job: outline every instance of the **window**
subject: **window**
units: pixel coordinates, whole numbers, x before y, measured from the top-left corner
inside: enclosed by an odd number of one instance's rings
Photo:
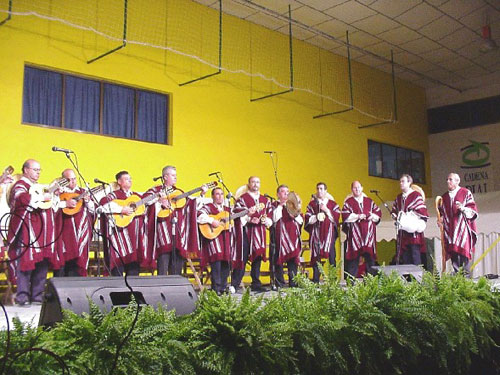
[[[78,77],[64,73],[55,72],[30,66],[25,66],[23,98],[23,123],[34,124],[111,136],[157,143],[168,144],[167,134],[169,114],[169,99],[168,95],[86,78]]]
[[[369,168],[369,175],[379,177],[394,179],[398,179],[403,174],[407,174],[411,175],[416,183],[425,183],[425,167],[424,154],[421,152],[391,145],[377,142],[370,140],[368,142]]]

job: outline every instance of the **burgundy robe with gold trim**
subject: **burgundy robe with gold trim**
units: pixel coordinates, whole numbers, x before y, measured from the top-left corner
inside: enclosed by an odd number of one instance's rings
[[[374,222],[368,219],[371,213],[381,218],[382,213],[380,208],[375,204],[371,198],[364,195],[361,209],[360,203],[352,196],[345,200],[342,210],[343,229],[346,233],[347,237],[346,241],[347,243],[346,260],[352,260],[357,258],[363,254],[367,254],[375,260],[376,258],[376,225],[381,221]],[[366,219],[353,222],[345,222],[351,214],[362,214],[366,215]]]
[[[477,207],[472,194],[467,188],[460,187],[452,201],[448,192],[443,195],[443,205],[440,209],[443,219],[444,239],[446,251],[446,258],[450,259],[452,253],[457,253],[471,259],[474,251],[474,247],[477,241],[477,233],[475,221],[478,215]],[[456,202],[460,202],[466,207],[470,208],[474,213],[473,217],[469,219],[456,207]]]
[[[7,237],[8,247],[8,256],[11,261],[9,264],[9,276],[12,282],[16,283],[16,275],[17,271],[30,271],[35,269],[35,264],[46,258],[55,270],[61,267],[61,262],[55,250],[55,235],[54,230],[55,226],[54,213],[53,209],[51,208],[45,210],[32,208],[29,204],[31,197],[28,191],[33,184],[23,177],[13,185],[10,194],[11,215]]]
[[[250,246],[250,250],[248,259],[252,261],[260,256],[266,261],[267,236],[266,227],[263,223],[255,224],[248,221],[244,228],[240,219],[235,219],[236,245],[232,261],[233,269],[244,269],[245,265],[243,262],[243,236],[246,235]],[[256,211],[253,215],[249,215],[249,220],[252,218],[260,218],[265,215],[268,219],[272,217],[272,210],[270,202],[267,198],[260,194],[256,201],[248,191],[240,197],[236,203],[234,209],[234,214],[254,206],[262,204],[263,208]]]
[[[312,199],[308,204],[305,217],[305,229],[310,235],[309,241],[311,254],[311,264],[314,265],[319,260],[329,258],[330,248],[337,238],[338,232],[339,219],[341,214],[339,206],[334,200],[328,199],[326,206],[330,211],[334,220],[332,221],[327,214],[323,222],[318,221],[310,225],[310,220],[313,215],[317,215],[321,211],[317,199]]]

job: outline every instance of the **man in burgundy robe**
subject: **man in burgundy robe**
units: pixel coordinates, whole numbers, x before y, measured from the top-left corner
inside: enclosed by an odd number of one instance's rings
[[[124,215],[133,215],[134,209],[126,205],[121,205],[113,201],[118,200],[122,201],[133,195],[141,197],[141,194],[131,191],[132,181],[131,177],[127,171],[121,171],[115,175],[119,188],[101,199],[100,204],[101,207],[96,211],[104,213],[101,217],[101,230],[104,237],[103,242],[106,261],[112,276],[122,276],[124,271],[130,276],[138,276],[140,271],[141,255],[143,247],[143,216],[136,216],[132,220],[126,227],[117,227],[113,214]]]
[[[202,236],[202,243],[201,266],[202,270],[209,262],[211,267],[211,280],[212,288],[219,296],[227,289],[227,282],[230,271],[230,264],[234,242],[234,237],[231,229],[227,230],[223,230],[218,236],[213,239],[208,239]],[[229,207],[224,205],[224,194],[222,188],[216,187],[211,192],[213,203],[209,203],[202,206],[198,212],[198,223],[210,225],[213,229],[226,225],[212,216],[225,212],[230,216],[231,212]]]
[[[344,202],[342,210],[343,230],[346,234],[346,239],[345,243],[346,248],[345,259],[345,268],[347,273],[354,277],[357,277],[360,260],[361,257],[364,258],[365,272],[370,272],[371,267],[375,264],[376,258],[376,226],[380,221],[382,213],[379,207],[368,197],[363,192],[363,187],[359,181],[354,181],[351,185],[352,194],[348,196]]]
[[[197,222],[197,203],[196,199],[186,198],[186,203],[183,207],[175,208],[171,214],[165,217],[157,217],[161,210],[172,209],[170,200],[166,197],[161,197],[152,201],[148,208],[147,217],[147,257],[150,268],[157,267],[158,275],[181,275],[186,257],[199,257],[200,249]],[[183,193],[176,185],[177,181],[176,167],[168,165],[162,169],[162,174],[163,184],[158,186],[154,186],[143,195],[147,197],[153,194],[158,194],[162,191],[167,192],[171,190]],[[201,194],[204,195],[208,188],[203,184]],[[173,237],[175,234],[175,251],[173,251]]]
[[[251,275],[252,279],[251,290],[259,292],[266,291],[260,280],[260,270],[262,260],[266,261],[266,248],[267,246],[266,229],[272,225],[272,211],[270,203],[268,199],[260,194],[260,178],[256,176],[251,176],[248,181],[248,192],[244,193],[237,201],[233,212],[237,213],[248,210],[247,215],[243,216],[239,219],[235,220],[236,240],[236,246],[232,261],[233,269],[231,283],[231,292],[235,291],[239,288],[245,272],[245,267],[248,260],[251,262]]]
[[[403,174],[400,179],[400,186],[402,193],[397,196],[392,208],[392,215],[395,220],[400,212],[413,212],[419,218],[427,222],[429,216],[424,199],[420,193],[411,187],[413,180],[411,175]],[[425,238],[423,232],[417,232],[411,233],[400,228],[398,231],[397,241],[396,260],[397,263],[418,265],[422,264],[422,254],[426,254]]]
[[[286,203],[288,199],[289,191],[288,186],[282,184],[277,189],[277,195],[278,199],[272,203],[273,210],[274,246],[274,252],[271,261],[274,265],[275,279],[277,288],[286,286],[283,273],[283,266],[286,262],[288,271],[288,283],[291,288],[297,286],[293,279],[297,273],[297,267],[300,262],[301,248],[302,250],[301,232],[304,219],[301,213],[292,216],[286,207]]]
[[[451,259],[454,273],[458,272],[461,267],[466,274],[470,276],[470,261],[473,255],[474,249],[477,240],[476,221],[478,214],[477,207],[472,194],[468,189],[459,186],[460,178],[457,173],[450,173],[447,179],[448,191],[442,196],[443,200],[443,204],[440,208],[441,216],[441,221],[437,224],[443,226],[444,244],[446,251],[446,259]]]
[[[57,216],[58,227],[55,232],[60,234],[57,243],[59,249],[60,255],[65,262],[59,273],[60,276],[86,276],[89,256],[89,250],[93,231],[95,204],[86,196],[82,201],[81,209],[76,213],[70,216],[62,211],[65,208],[75,208],[78,202],[74,199],[70,199],[65,201],[60,201],[58,205],[59,210]],[[68,180],[68,185],[61,190],[66,193],[83,194],[85,190],[77,186],[77,179],[75,173],[72,169],[67,169],[62,172],[62,176]]]
[[[8,253],[10,261],[9,266],[9,275],[11,282],[17,284],[17,290],[15,302],[20,305],[25,305],[30,303],[41,304],[49,263],[58,268],[55,249],[54,212],[52,208],[44,209],[36,208],[34,203],[37,198],[29,194],[30,188],[38,181],[41,170],[39,162],[31,159],[25,161],[22,167],[23,176],[12,187],[9,200],[11,211],[7,240],[9,248]],[[52,194],[44,193],[43,200],[48,201],[52,199]]]
[[[335,242],[338,235],[338,229],[340,214],[340,208],[333,198],[327,191],[327,185],[320,181],[316,186],[317,193],[312,196],[312,200],[308,204],[305,217],[305,229],[310,235],[309,242],[311,254],[311,264],[313,268],[313,282],[319,283],[320,274],[317,262],[323,259],[329,259],[330,264],[336,266],[336,259]]]

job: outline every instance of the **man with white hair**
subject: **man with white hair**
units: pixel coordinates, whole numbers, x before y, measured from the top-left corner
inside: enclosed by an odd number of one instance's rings
[[[454,273],[458,272],[461,267],[468,276],[470,273],[470,262],[474,249],[477,240],[476,225],[475,221],[478,216],[478,211],[472,194],[468,189],[459,186],[460,178],[458,174],[454,173],[450,173],[447,178],[448,191],[442,196],[444,204],[440,207],[441,219],[438,224],[443,230],[444,244],[446,252],[446,259],[451,259]]]

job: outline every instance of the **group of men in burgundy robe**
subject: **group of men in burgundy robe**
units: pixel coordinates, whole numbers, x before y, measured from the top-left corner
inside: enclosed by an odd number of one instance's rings
[[[183,207],[174,207],[167,194],[178,190],[176,167],[166,166],[162,171],[163,184],[153,187],[142,195],[131,190],[132,180],[128,171],[121,171],[116,176],[117,189],[100,200],[98,209],[88,195],[84,198],[81,210],[71,215],[64,213],[63,208],[74,208],[77,202],[76,198],[60,201],[49,209],[35,208],[29,188],[38,181],[41,170],[38,161],[30,159],[23,164],[23,175],[13,186],[10,193],[11,215],[7,239],[9,247],[11,278],[18,286],[16,300],[17,304],[40,303],[49,265],[59,276],[85,276],[94,221],[99,213],[108,270],[110,275],[138,275],[141,268],[157,269],[159,275],[181,274],[185,259],[192,256],[201,257],[201,266],[211,265],[212,287],[219,295],[227,290],[234,292],[240,288],[247,262],[251,263],[252,290],[264,291],[260,278],[261,262],[266,261],[267,231],[271,230],[271,260],[276,286],[285,286],[283,266],[287,264],[289,285],[293,287],[302,249],[301,232],[303,224],[308,233],[314,282],[319,282],[320,274],[318,263],[327,259],[332,266],[336,264],[335,244],[339,234],[341,216],[343,221],[342,229],[346,235],[345,248],[346,272],[355,277],[369,270],[376,262],[376,226],[381,220],[381,210],[363,191],[361,183],[355,180],[351,185],[351,194],[345,199],[342,210],[328,191],[325,182],[319,182],[304,214],[290,212],[286,207],[290,191],[287,185],[280,185],[277,190],[278,199],[273,202],[260,193],[260,180],[256,175],[249,178],[246,192],[239,197],[232,208],[228,207],[220,186],[212,190],[210,202],[202,198],[208,189],[204,184],[201,188],[201,199],[187,199]],[[442,219],[438,224],[443,227],[446,255],[452,262],[455,273],[461,268],[468,272],[476,239],[475,220],[477,216],[477,209],[470,191],[459,186],[460,179],[455,173],[448,176],[448,192],[443,196]],[[396,218],[400,212],[412,212],[421,220],[426,221],[429,217],[423,196],[412,188],[412,177],[404,174],[399,181],[402,193],[397,196],[391,211]],[[396,260],[404,264],[421,264],[425,246],[423,233],[398,230]],[[224,211],[239,217],[232,222],[229,230],[223,230],[216,238],[208,239],[199,235],[198,224],[205,224],[214,228],[227,225],[214,217]],[[121,205],[116,202],[126,200],[134,194],[146,208],[144,215],[137,215],[124,227],[116,225],[113,218],[117,215],[125,216],[134,214],[134,209],[128,205]],[[74,170],[66,169],[61,175],[69,182],[60,192],[84,194],[85,190],[78,187]],[[158,215],[164,210],[170,210],[168,215]],[[47,193],[43,198],[49,200],[53,197]],[[227,287],[231,271],[231,285]]]

